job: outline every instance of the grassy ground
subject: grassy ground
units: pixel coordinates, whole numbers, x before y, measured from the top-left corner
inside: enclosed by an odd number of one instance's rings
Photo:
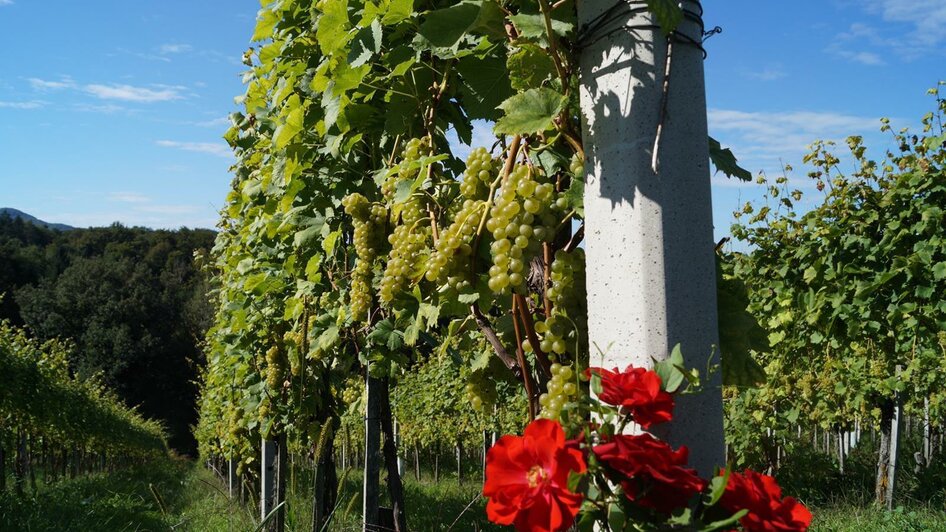
[[[224,487],[210,471],[186,461],[169,461],[110,474],[98,474],[39,488],[37,493],[18,498],[9,493],[0,494],[0,531],[34,532],[61,531],[91,532],[156,531],[233,532],[254,531],[258,520],[253,501],[244,506],[227,498]],[[501,529],[486,522],[483,502],[478,497],[481,482],[475,477],[459,486],[453,476],[435,483],[407,478],[405,486],[409,528],[416,531],[495,531]],[[897,532],[946,531],[946,511],[931,505],[914,504],[908,508],[886,512],[868,504],[841,500],[813,508],[815,518],[812,531]],[[288,485],[287,528],[291,531],[308,531],[311,507],[308,496],[311,479],[305,471],[297,471]],[[343,482],[339,507],[329,530],[343,532],[359,530],[360,486],[358,475],[353,472]]]
[[[255,529],[251,513],[229,502],[212,473],[187,462],[167,460],[145,467],[133,468],[109,474],[95,474],[40,487],[34,495],[28,489],[26,495],[18,497],[10,493],[0,494],[0,530],[22,532],[73,532],[165,531],[174,530],[242,531]]]
[[[811,530],[815,532],[935,532],[946,531],[946,514],[942,508],[920,507],[907,509],[898,508],[891,512],[870,506],[841,506],[832,508],[814,509],[815,518]]]

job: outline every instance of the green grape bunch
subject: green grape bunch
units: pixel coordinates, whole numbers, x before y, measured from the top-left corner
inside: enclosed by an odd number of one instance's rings
[[[401,155],[400,162],[394,165],[390,174],[381,185],[381,192],[386,202],[393,202],[396,192],[398,183],[409,180],[412,181],[416,178],[420,169],[417,162],[423,154],[429,151],[429,141],[425,138],[415,138],[410,140],[406,143]]]
[[[478,371],[471,374],[470,378],[466,385],[464,390],[466,399],[475,411],[483,411],[485,407],[494,405],[498,399],[498,396],[495,384],[484,371]]]
[[[284,381],[286,377],[286,360],[278,346],[274,345],[266,351],[266,360],[267,364],[266,381],[267,386],[270,390],[277,391],[281,390]]]
[[[494,239],[490,248],[493,264],[490,268],[488,286],[494,293],[501,294],[510,290],[525,294],[527,269],[530,259],[538,253],[542,242],[552,241],[559,219],[554,213],[567,205],[563,197],[559,202],[555,197],[555,186],[551,183],[537,181],[529,166],[517,165],[499,190],[486,225]]]
[[[469,276],[469,261],[473,251],[471,244],[479,224],[489,191],[490,185],[497,176],[499,161],[494,161],[485,148],[480,147],[473,150],[467,159],[466,166],[460,186],[460,194],[463,201],[452,222],[442,233],[434,251],[428,261],[426,279],[459,290],[468,288],[472,285]]]
[[[542,408],[539,417],[556,420],[560,418],[564,406],[575,399],[579,392],[575,373],[570,365],[563,365],[554,362],[551,366],[552,377],[548,384],[548,392],[543,394],[539,398],[539,403]]]
[[[376,203],[372,204],[362,194],[354,193],[343,198],[342,203],[346,213],[352,217],[354,229],[353,237],[357,259],[355,267],[352,273],[350,310],[352,318],[356,321],[366,320],[371,303],[371,289],[372,265],[378,253],[378,241],[381,230],[388,218],[388,209],[383,205]]]
[[[562,250],[557,251],[551,267],[550,281],[551,285],[548,289],[547,294],[552,304],[552,313],[543,321],[536,321],[534,325],[535,331],[540,338],[539,349],[548,355],[551,360],[556,360],[570,351],[575,352],[575,342],[582,337],[586,337],[582,331],[576,330],[572,317],[583,316],[583,306],[585,285],[584,268],[585,262],[584,251],[580,248],[570,252]],[[534,348],[527,339],[522,344],[523,349],[529,353]]]

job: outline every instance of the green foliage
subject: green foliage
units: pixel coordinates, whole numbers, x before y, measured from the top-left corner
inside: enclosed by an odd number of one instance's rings
[[[363,429],[363,384],[367,373],[388,379],[403,438],[427,448],[437,444],[475,444],[484,429],[518,432],[528,414],[538,415],[539,400],[548,390],[553,362],[580,373],[587,364],[584,257],[573,229],[582,223],[583,161],[577,95],[576,16],[574,3],[477,0],[416,4],[403,0],[288,0],[263,4],[253,38],[258,44],[246,54],[245,91],[226,137],[235,153],[234,177],[208,268],[217,279],[215,323],[207,334],[207,367],[201,376],[200,420],[196,431],[202,455],[234,456],[245,470],[256,465],[260,436],[285,435],[292,449],[309,449],[326,423],[342,441],[357,441]],[[469,145],[474,119],[495,122],[496,143],[483,146],[465,163],[452,154],[447,131]],[[679,6],[663,1],[649,3],[660,23],[669,30],[680,20]]]
[[[891,134],[895,148],[880,162],[870,159],[860,137],[849,137],[846,142],[854,172],[844,174],[840,157],[833,154],[833,143],[815,142],[804,161],[813,167],[807,175],[822,194],[810,212],[797,212],[804,193],[790,188],[789,176],[759,180],[769,191],[761,205],[748,204],[738,213],[733,235],[747,244],[751,253],[735,255],[734,275],[745,282],[750,302],[749,308],[767,331],[771,348],[755,353],[769,379],[759,389],[734,393],[729,403],[730,436],[740,453],[756,447],[760,427],[785,435],[800,416],[824,428],[849,428],[855,420],[876,427],[898,392],[908,413],[920,412],[928,398],[931,418],[937,426],[943,417],[946,340],[946,307],[939,297],[946,289],[939,265],[946,260],[946,241],[942,236],[946,222],[946,150],[935,141],[942,132],[942,116],[946,111],[946,101],[934,90],[936,110],[922,119],[922,134],[915,135],[906,130]],[[891,132],[887,121],[882,122],[882,131]]]
[[[57,341],[42,343],[27,337],[25,332],[0,323],[0,372],[4,377],[4,384],[0,389],[0,417],[6,431],[42,434],[61,444],[94,448],[98,451],[115,452],[134,455],[167,452],[164,430],[159,423],[143,419],[136,411],[125,406],[116,396],[94,380],[76,380],[70,376],[67,358],[69,346]]]

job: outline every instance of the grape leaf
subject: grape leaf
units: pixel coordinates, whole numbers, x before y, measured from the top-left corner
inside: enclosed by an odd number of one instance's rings
[[[709,140],[710,154],[710,158],[717,171],[721,171],[728,177],[735,177],[740,180],[745,181],[751,181],[752,177],[751,173],[740,166],[734,154],[729,148],[722,149],[720,142],[710,136]]]
[[[501,116],[497,106],[514,93],[513,92],[503,58],[492,55],[481,58],[470,55],[459,59],[456,64],[456,69],[463,79],[459,89],[463,97],[463,103],[470,119],[496,120]]]
[[[521,37],[533,39],[542,38],[546,38],[546,25],[543,15],[539,14],[523,14],[511,15],[509,19],[515,26]],[[565,36],[573,29],[573,25],[569,23],[552,19],[551,24],[553,33],[560,36]]]
[[[540,87],[547,79],[555,73],[554,63],[548,53],[535,45],[526,43],[520,46],[519,50],[509,55],[506,65],[510,83],[513,89],[522,90]]]
[[[506,114],[495,123],[494,130],[497,134],[531,134],[551,129],[554,125],[554,119],[564,110],[568,99],[563,95],[551,89],[545,88],[539,88],[529,90],[506,99],[499,107]]]
[[[673,0],[646,0],[649,9],[654,16],[664,33],[669,33],[675,30],[683,18],[683,11],[677,1]]]

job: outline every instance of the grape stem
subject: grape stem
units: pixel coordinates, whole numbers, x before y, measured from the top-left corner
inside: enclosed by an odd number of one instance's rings
[[[517,361],[510,356],[496,333],[492,328],[487,319],[482,313],[477,303],[473,303],[470,307],[471,312],[477,325],[482,333],[493,348],[493,350],[507,368],[514,373],[517,378],[521,376],[523,370],[519,365]]]
[[[519,318],[522,322],[525,334],[535,354],[541,370],[541,374],[546,382],[552,377],[551,366],[548,356],[539,346],[540,342],[535,331],[533,318],[524,296],[520,294],[514,294],[513,297],[519,310]]]
[[[543,288],[542,292],[543,302],[546,317],[551,316],[552,310],[550,298],[548,296],[548,291],[550,284],[551,265],[553,258],[551,244],[547,242],[543,242]]]
[[[513,319],[514,330],[516,341],[516,354],[519,365],[522,369],[522,378],[528,399],[528,405],[530,421],[535,419],[537,414],[536,409],[537,394],[536,393],[530,369],[526,361],[522,345],[522,338],[519,321],[516,317],[517,313],[517,298],[513,296],[511,308]]]
[[[504,183],[507,179],[512,170],[519,148],[521,141],[521,135],[515,135],[511,142],[501,178],[492,183],[488,195],[487,201],[476,231],[476,236],[472,250],[470,261],[470,265],[471,277],[475,277],[475,263],[483,232],[491,209],[496,188],[500,181]]]
[[[576,249],[583,239],[585,230],[585,226],[583,222],[582,225],[578,228],[569,241],[563,250],[564,252],[569,253]]]

